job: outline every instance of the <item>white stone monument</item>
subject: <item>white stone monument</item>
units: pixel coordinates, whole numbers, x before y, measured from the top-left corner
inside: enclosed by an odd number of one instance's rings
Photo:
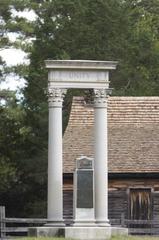
[[[108,191],[107,187],[108,183],[107,164],[107,99],[110,92],[109,85],[109,70],[116,68],[116,62],[92,61],[62,61],[46,60],[46,66],[49,70],[48,78],[49,82],[48,87],[49,113],[49,144],[48,167],[48,226],[57,227],[62,227],[64,223],[63,220],[63,212],[62,181],[63,177],[62,168],[62,107],[63,95],[66,91],[67,88],[85,88],[94,89],[95,97],[95,147],[95,158],[94,162],[95,182],[95,220],[97,225],[101,227],[107,227],[107,229],[100,229],[104,238],[109,237],[110,233],[107,204],[108,200]],[[97,230],[100,237],[99,229],[89,228],[85,229],[86,233],[81,232],[82,229],[73,227],[71,230],[67,228],[66,233],[67,237],[74,238],[88,238],[89,236],[97,238],[96,234]],[[84,223],[82,227],[86,227]]]
[[[95,123],[95,147],[94,145],[95,153],[94,165],[95,181],[95,215],[96,223],[101,226],[109,226],[107,203],[108,201],[107,184],[108,186],[107,165],[107,100],[110,93],[109,84],[109,70],[115,69],[117,62],[103,61],[77,60],[45,60],[46,66],[49,70],[48,77],[49,82],[48,85],[49,117],[49,123],[48,170],[48,225],[57,226],[63,226],[63,207],[62,184],[63,175],[62,170],[62,107],[63,97],[67,88],[73,88],[94,89]]]
[[[48,85],[49,119],[49,134],[48,157],[48,221],[45,227],[33,229],[31,235],[42,236],[51,236],[60,235],[74,239],[108,239],[111,234],[111,230],[108,218],[108,187],[107,148],[108,139],[107,136],[107,100],[110,93],[109,84],[109,71],[116,68],[117,62],[109,61],[72,60],[45,60],[46,66],[49,72],[48,77],[49,82]],[[81,227],[64,227],[63,214],[63,190],[62,153],[62,104],[64,95],[68,88],[94,89],[94,110],[95,118],[94,135],[95,139],[94,154],[95,198],[95,219],[96,227],[88,227],[84,225]]]

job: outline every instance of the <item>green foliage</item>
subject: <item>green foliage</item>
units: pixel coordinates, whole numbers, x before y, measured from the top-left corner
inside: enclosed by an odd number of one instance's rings
[[[129,85],[127,91],[129,95],[158,95],[158,74],[159,74],[158,69],[158,57],[159,53],[158,49],[159,35],[157,24],[159,20],[158,14],[156,14],[156,10],[159,6],[159,2],[154,3],[145,4],[145,1],[140,1],[140,4],[137,4],[137,0],[135,5],[134,3],[131,9],[131,23],[133,23],[131,36],[130,57],[131,57],[130,62],[129,71],[131,78],[129,78]]]
[[[43,170],[43,165],[40,158],[44,153],[39,150],[39,155],[36,155],[37,160],[35,162],[32,162],[32,157],[31,153],[35,154],[34,153],[36,147],[34,141],[36,142],[35,136],[33,136],[31,127],[28,127],[25,123],[26,114],[21,104],[17,102],[14,92],[9,94],[4,104],[0,105],[0,130],[1,134],[0,139],[0,180],[1,182],[0,187],[1,197],[0,201],[0,205],[5,205],[10,216],[15,216],[15,213],[19,210],[19,214],[16,214],[18,216],[26,216],[25,208],[27,212],[31,211],[31,202],[32,206],[42,198],[42,196],[46,195],[46,191],[40,188],[44,186],[46,190],[46,164],[45,165],[45,171],[40,173],[40,168]],[[35,196],[35,187],[38,192]],[[40,166],[37,170],[37,163]],[[45,215],[44,210],[41,214]],[[35,213],[35,209],[31,214]],[[18,205],[16,204],[18,199]]]
[[[16,183],[17,178],[16,177],[16,170],[15,166],[14,166],[9,162],[7,158],[5,158],[1,153],[0,158],[0,179],[1,183],[0,190],[1,193],[5,191],[9,191],[12,185],[12,183]]]

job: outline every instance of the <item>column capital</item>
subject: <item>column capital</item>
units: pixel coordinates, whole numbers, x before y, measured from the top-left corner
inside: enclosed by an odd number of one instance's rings
[[[112,91],[112,89],[108,88],[110,89],[105,89],[101,88],[103,89],[94,89],[94,103],[95,107],[106,107],[107,105],[107,100]]]
[[[63,99],[65,95],[67,90],[65,89],[56,88],[48,87],[47,92],[48,99],[49,105],[49,107],[62,107],[62,105]]]

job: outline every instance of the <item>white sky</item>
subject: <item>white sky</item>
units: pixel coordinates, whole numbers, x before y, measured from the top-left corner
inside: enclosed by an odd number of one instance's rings
[[[36,19],[36,15],[34,11],[32,10],[28,10],[30,11],[26,10],[22,12],[22,11],[17,12],[16,10],[12,9],[12,13],[14,17],[15,16],[23,17],[31,21],[34,21]]]
[[[8,66],[12,66],[22,63],[28,63],[28,60],[26,59],[27,55],[22,51],[18,49],[5,49],[1,51],[0,54],[0,55],[5,62],[6,60],[6,62]]]
[[[2,51],[1,50],[0,54],[3,60],[6,61],[6,62],[8,66],[12,66],[23,63],[26,64],[28,63],[28,60],[26,58],[26,54],[20,50],[16,49],[6,49]],[[5,81],[2,81],[0,84],[0,88],[1,90],[4,89],[16,90],[25,86],[25,82],[24,79],[20,79],[18,76],[12,75],[10,75],[6,77]]]

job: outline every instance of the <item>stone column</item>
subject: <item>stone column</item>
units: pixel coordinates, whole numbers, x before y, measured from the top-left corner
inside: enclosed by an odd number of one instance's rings
[[[63,182],[62,159],[62,108],[63,96],[65,92],[66,91],[61,89],[51,88],[49,86],[48,91],[49,113],[49,129],[48,136],[49,134],[48,151],[48,208],[47,212],[48,216],[48,221],[47,225],[52,225],[59,226],[64,225],[63,220]]]
[[[109,225],[108,214],[108,168],[107,164],[108,158],[108,151],[107,122],[107,100],[108,94],[110,91],[110,89],[94,89],[95,96],[94,97],[94,104],[95,126],[95,154],[94,164],[95,182],[95,216],[97,225],[102,226],[111,226]]]

